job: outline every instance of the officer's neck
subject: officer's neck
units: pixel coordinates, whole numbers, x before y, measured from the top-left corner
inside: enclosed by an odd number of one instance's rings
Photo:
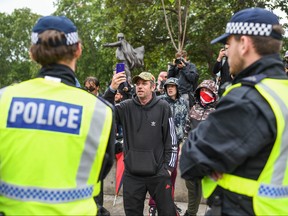
[[[69,61],[65,60],[63,60],[56,62],[59,64],[60,64],[70,67],[75,73],[76,67],[76,59],[74,59]]]

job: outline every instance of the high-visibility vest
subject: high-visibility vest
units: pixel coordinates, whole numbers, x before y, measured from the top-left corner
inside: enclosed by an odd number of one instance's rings
[[[275,142],[272,150],[266,164],[257,180],[255,180],[229,174],[223,174],[223,177],[217,181],[213,181],[208,177],[204,177],[202,181],[203,195],[206,199],[210,196],[218,185],[227,190],[243,195],[251,197],[253,201],[253,209],[256,215],[288,215],[288,209],[287,207],[288,203],[288,137],[288,102],[287,98],[288,84],[288,80],[265,78],[260,83],[255,84],[255,88],[269,104],[276,118],[277,134]],[[226,95],[233,89],[241,86],[241,84],[236,84],[227,89],[224,95]]]
[[[41,78],[38,78],[4,88],[0,90],[0,211],[8,215],[96,215],[97,208],[93,198],[100,190],[98,181],[112,126],[112,109],[96,97],[80,89],[57,82]]]

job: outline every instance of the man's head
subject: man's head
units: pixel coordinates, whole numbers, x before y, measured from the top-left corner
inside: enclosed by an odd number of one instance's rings
[[[84,82],[85,89],[87,89],[87,91],[97,96],[99,93],[100,84],[97,78],[95,77],[89,76],[91,77],[87,77]]]
[[[124,95],[123,91],[122,91],[118,89],[114,97],[115,104],[116,103],[120,103],[121,102],[123,98],[123,93]]]
[[[167,72],[165,71],[161,71],[158,76],[158,80],[162,81],[162,80],[166,81],[167,79]]]
[[[185,66],[185,62],[187,61],[187,52],[185,50],[181,50],[183,51],[180,51],[175,54],[175,58],[176,58],[174,62],[174,63],[177,67],[181,69],[182,68]]]
[[[219,42],[228,44],[228,49],[226,53],[228,57],[228,61],[230,68],[230,73],[234,76],[241,72],[244,69],[263,56],[266,55],[279,53],[282,45],[282,35],[284,32],[280,24],[277,16],[271,12],[267,10],[260,8],[249,8],[240,11],[233,15],[229,22],[227,24],[225,33],[219,37],[211,41],[211,45],[212,44]]]
[[[149,72],[141,72],[140,74],[132,78],[133,85],[134,83],[136,87],[136,93],[140,101],[142,101],[149,102],[152,97],[152,93],[154,92],[155,88],[155,77]]]
[[[175,100],[179,96],[178,92],[178,88],[179,84],[178,83],[178,79],[173,77],[172,77],[168,79],[167,79],[164,85],[165,90],[167,95],[173,99]]]
[[[63,16],[46,16],[39,19],[38,20],[32,30],[31,40],[32,44],[30,48],[30,54],[32,59],[43,66],[55,63],[62,61],[71,61],[76,58],[80,57],[82,51],[80,43],[78,36],[77,29],[73,22],[69,19]]]

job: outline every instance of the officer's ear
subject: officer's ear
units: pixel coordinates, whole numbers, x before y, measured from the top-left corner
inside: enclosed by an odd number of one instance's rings
[[[79,59],[82,54],[82,46],[81,42],[78,42],[77,47],[77,49],[74,55],[75,55],[75,58]]]
[[[35,58],[34,58],[32,53],[29,49],[29,56],[32,61],[35,61]]]

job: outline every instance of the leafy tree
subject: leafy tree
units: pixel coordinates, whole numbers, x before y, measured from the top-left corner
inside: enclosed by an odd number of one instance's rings
[[[144,66],[143,70],[152,72],[156,77],[160,71],[167,70],[168,62],[172,61],[177,50],[186,49],[190,60],[195,63],[200,73],[200,81],[211,77],[211,70],[221,45],[210,45],[210,41],[224,32],[226,24],[232,14],[243,8],[256,6],[274,9],[278,8],[288,14],[287,0],[225,0],[205,0],[199,1],[183,0],[62,0],[57,0],[55,15],[65,15],[75,23],[79,31],[83,46],[83,54],[77,65],[76,74],[82,84],[86,76],[96,76],[100,81],[103,91],[111,79],[113,69],[117,61],[115,55],[115,49],[103,48],[104,43],[116,41],[116,35],[120,32],[124,33],[126,39],[134,48],[144,45],[145,49]],[[10,15],[0,13],[0,88],[16,81],[29,79],[35,76],[39,68],[37,64],[30,62],[28,51],[30,44],[30,32],[39,15],[31,13],[28,8],[16,10]],[[288,48],[288,38],[284,38],[283,54]],[[133,71],[132,76],[140,71]]]
[[[0,64],[1,70],[0,83],[0,87],[8,85],[12,83],[21,81],[26,80],[30,78],[35,74],[31,69],[36,66],[30,61],[29,54],[30,38],[31,30],[36,21],[39,16],[35,14],[31,13],[30,9],[25,8],[23,9],[17,9],[10,15],[3,13],[0,14],[0,30],[1,28],[0,41],[1,45],[0,52]]]

